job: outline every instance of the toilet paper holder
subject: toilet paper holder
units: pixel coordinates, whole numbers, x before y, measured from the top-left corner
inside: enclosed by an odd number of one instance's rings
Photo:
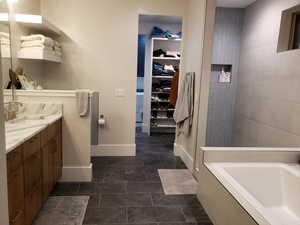
[[[107,123],[106,122],[105,118],[103,114],[102,113],[99,117],[98,124],[99,126],[103,126]]]

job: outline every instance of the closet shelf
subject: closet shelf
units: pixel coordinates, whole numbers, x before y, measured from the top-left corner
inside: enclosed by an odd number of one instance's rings
[[[170,80],[168,79],[173,79],[173,76],[152,76],[153,79],[165,79]]]
[[[153,120],[173,120],[173,118],[165,117],[152,117]]]
[[[183,40],[181,39],[171,39],[165,38],[153,37],[155,38],[151,38],[155,41],[179,41],[179,42]]]
[[[167,60],[178,61],[182,60],[180,58],[166,57],[151,57],[155,60]]]
[[[155,126],[151,126],[151,128],[176,128],[176,125],[161,125],[159,124]]]
[[[171,101],[167,100],[163,100],[157,101],[153,100],[150,102],[155,103],[169,103]]]
[[[153,108],[152,111],[166,112],[171,112],[176,110],[174,109],[159,109]]]
[[[162,92],[156,91],[158,92],[152,92],[152,94],[170,94],[170,92],[164,92],[160,91]]]

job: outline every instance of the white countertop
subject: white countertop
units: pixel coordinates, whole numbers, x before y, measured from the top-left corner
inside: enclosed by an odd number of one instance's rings
[[[15,124],[6,124],[6,153],[8,153],[24,143],[25,142],[43,130],[47,127],[61,118],[62,118],[62,114],[56,114],[58,115],[53,115],[41,120],[25,120]]]

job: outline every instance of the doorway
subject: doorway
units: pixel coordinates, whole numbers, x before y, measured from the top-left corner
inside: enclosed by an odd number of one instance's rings
[[[177,98],[181,56],[182,40],[182,18],[174,16],[165,16],[139,15],[139,22],[138,50],[137,81],[137,85],[136,124],[136,128],[137,134],[142,133],[149,136],[166,134],[175,136],[176,130],[176,125],[173,116]]]

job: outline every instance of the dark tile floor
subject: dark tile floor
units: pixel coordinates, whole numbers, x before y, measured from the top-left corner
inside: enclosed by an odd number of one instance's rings
[[[138,225],[212,225],[207,215],[195,195],[164,195],[161,182],[158,173],[158,169],[184,169],[186,168],[181,159],[173,155],[173,149],[174,137],[169,135],[151,136],[151,137],[138,133],[136,138],[137,150],[137,157],[98,157],[92,158],[93,168],[93,181],[90,183],[58,183],[52,194],[65,196],[76,195],[89,195],[90,199],[84,221],[84,225],[108,225],[112,224],[127,225],[133,224]]]

